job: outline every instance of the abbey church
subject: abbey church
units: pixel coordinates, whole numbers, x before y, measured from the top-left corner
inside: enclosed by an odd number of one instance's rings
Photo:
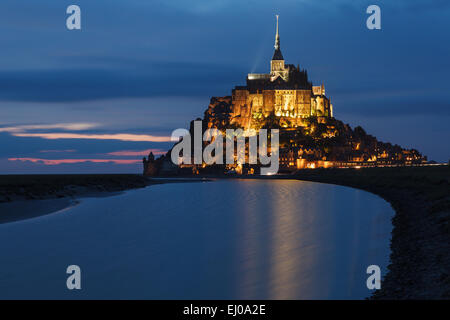
[[[245,129],[250,129],[252,126],[252,120],[267,117],[273,113],[285,126],[294,127],[305,125],[305,119],[311,116],[315,116],[320,119],[333,117],[332,106],[329,99],[325,95],[325,88],[323,84],[320,86],[314,86],[309,82],[306,70],[302,70],[297,66],[286,64],[281,51],[278,20],[278,15],[276,24],[275,49],[270,65],[270,73],[266,74],[247,74],[247,86],[236,86],[232,92],[232,107],[231,122]]]

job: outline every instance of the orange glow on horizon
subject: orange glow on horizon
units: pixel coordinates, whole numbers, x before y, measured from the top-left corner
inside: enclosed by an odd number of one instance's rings
[[[99,124],[93,123],[58,123],[56,124],[39,124],[23,125],[4,127],[0,127],[0,132],[18,133],[23,132],[29,130],[37,130],[54,129],[71,130],[75,131],[88,130],[99,126]]]
[[[146,142],[171,142],[171,137],[167,136],[156,136],[141,134],[127,134],[123,133],[113,134],[89,134],[67,133],[14,133],[11,135],[18,137],[34,137],[46,139],[50,140],[63,139],[83,139],[106,140],[118,140],[123,141]]]

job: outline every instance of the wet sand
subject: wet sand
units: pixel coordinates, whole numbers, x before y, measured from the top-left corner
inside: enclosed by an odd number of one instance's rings
[[[83,192],[85,193],[80,193],[76,196],[68,196],[60,198],[51,198],[40,200],[22,200],[0,203],[0,224],[13,222],[23,220],[34,218],[45,215],[56,213],[71,207],[77,205],[82,198],[99,197],[110,197],[121,193],[119,192]]]
[[[62,198],[58,199],[34,200],[26,200],[0,203],[0,224],[23,220],[33,218],[44,215],[54,213],[76,204],[73,199],[67,198]]]
[[[106,197],[116,195],[124,191],[148,186],[156,184],[205,181],[205,179],[193,177],[191,178],[148,178],[141,175],[127,174],[81,174],[79,175],[0,175],[0,224],[34,218],[44,215],[51,214],[77,204],[80,199],[90,197]]]

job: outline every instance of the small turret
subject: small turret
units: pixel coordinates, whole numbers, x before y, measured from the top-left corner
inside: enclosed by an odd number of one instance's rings
[[[144,168],[143,173],[144,176],[155,176],[158,174],[159,168],[159,163],[157,163],[161,161],[156,160],[152,152],[150,152],[150,153],[147,160],[144,156],[143,160],[143,164]]]

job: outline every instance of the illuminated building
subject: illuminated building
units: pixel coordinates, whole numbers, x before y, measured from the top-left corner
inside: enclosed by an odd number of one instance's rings
[[[232,92],[232,117],[231,122],[245,129],[249,129],[255,127],[255,123],[266,118],[272,114],[279,118],[281,124],[283,122],[285,127],[294,127],[306,125],[304,119],[314,115],[320,118],[329,118],[333,117],[332,106],[329,98],[326,97],[324,85],[314,86],[308,79],[307,71],[290,64],[286,64],[281,51],[278,21],[278,15],[277,17],[275,43],[275,48],[273,56],[270,62],[270,73],[266,74],[247,74],[247,86],[236,86]]]

